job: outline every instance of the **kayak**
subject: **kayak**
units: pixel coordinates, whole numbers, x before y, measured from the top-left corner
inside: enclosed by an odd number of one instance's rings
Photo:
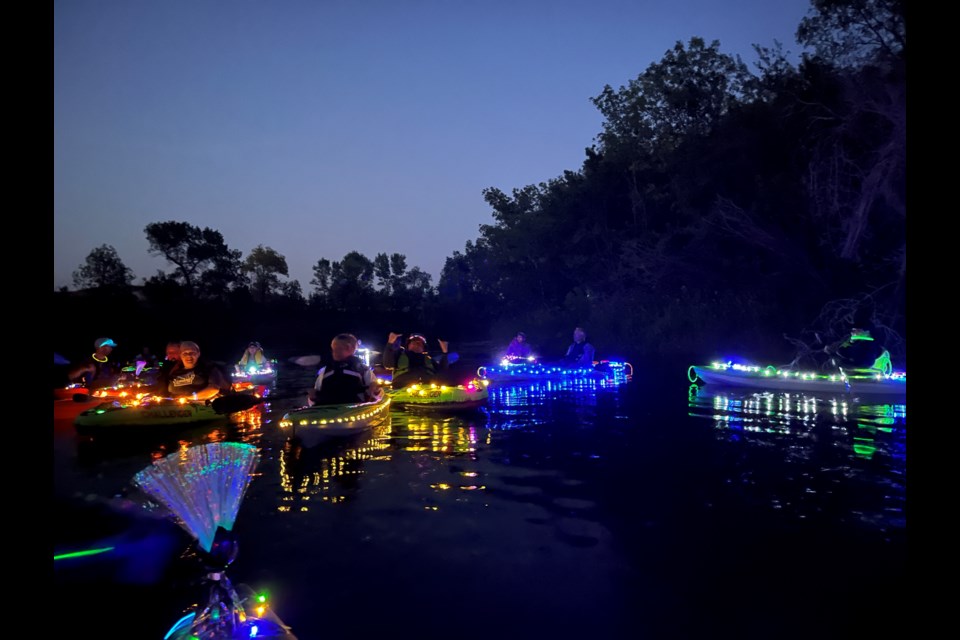
[[[289,429],[291,437],[298,439],[303,446],[310,448],[330,438],[348,437],[362,433],[381,423],[389,414],[388,410],[391,403],[391,397],[387,394],[381,394],[380,398],[372,402],[325,405],[317,405],[294,410],[285,414],[278,424],[285,430]]]
[[[54,388],[54,399],[71,399],[77,394],[88,395],[94,398],[107,398],[132,397],[138,394],[144,394],[148,391],[149,383],[142,381],[124,381],[121,377],[113,385],[97,387],[92,390],[83,383],[73,383],[62,387]]]
[[[464,385],[452,386],[432,384],[414,384],[407,387],[388,391],[396,407],[404,409],[450,411],[475,409],[486,404],[489,396],[488,390],[489,380],[473,380]]]
[[[498,365],[482,366],[477,371],[479,378],[499,383],[509,383],[534,380],[594,380],[613,385],[623,384],[632,380],[633,368],[630,363],[618,361],[601,361],[590,367],[573,367],[564,365],[535,362],[514,362],[504,359]]]
[[[875,395],[906,395],[906,371],[891,371],[885,372],[862,370],[835,373],[809,372],[778,368],[772,365],[762,366],[729,362],[714,362],[709,365],[691,365],[688,370],[688,379],[695,384],[698,380],[708,384],[762,389],[778,391],[816,392]]]
[[[259,367],[252,367],[239,371],[234,371],[231,375],[233,383],[243,383],[248,382],[256,385],[267,384],[271,384],[276,381],[278,373],[276,366],[276,360],[272,360]]]
[[[72,383],[62,387],[56,387],[53,391],[54,400],[69,400],[73,398],[73,396],[79,394],[88,395],[90,390],[82,383]]]
[[[228,416],[215,410],[213,406],[204,402],[164,399],[157,400],[152,399],[145,401],[125,401],[117,400],[101,403],[80,413],[74,421],[76,432],[81,436],[125,435],[129,436],[138,434],[145,428],[160,428],[165,431],[178,427],[185,427],[227,420]]]
[[[225,640],[245,640],[249,638],[255,638],[267,640],[297,640],[290,627],[283,622],[271,607],[266,606],[266,596],[256,593],[247,583],[240,583],[233,586],[237,599],[236,605],[245,613],[242,617],[238,616],[238,622],[231,632],[223,632],[215,637]],[[193,628],[196,623],[197,611],[192,611],[175,622],[164,636],[164,640],[192,640],[198,638],[197,631]]]

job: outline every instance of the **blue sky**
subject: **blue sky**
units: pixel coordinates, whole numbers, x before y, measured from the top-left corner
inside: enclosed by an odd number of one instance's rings
[[[753,43],[771,47],[776,39],[796,55],[795,29],[809,8],[809,0],[583,0],[523,0],[471,2],[350,0],[57,0],[54,4],[54,287],[72,284],[72,274],[96,246],[111,244],[139,282],[170,266],[148,254],[144,229],[148,223],[175,220],[220,230],[227,244],[245,255],[260,243],[285,255],[291,274],[309,294],[313,265],[321,258],[338,261],[348,252],[402,254],[438,282],[444,260],[493,220],[481,190],[493,186],[507,192],[578,170],[603,121],[590,100],[607,85],[624,86],[679,41],[699,36],[754,66]]]

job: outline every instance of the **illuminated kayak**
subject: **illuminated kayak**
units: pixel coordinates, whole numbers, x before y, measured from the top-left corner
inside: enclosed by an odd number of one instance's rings
[[[389,416],[390,396],[382,393],[379,399],[371,402],[328,405],[317,405],[294,410],[285,414],[279,423],[281,428],[289,431],[291,437],[299,439],[302,445],[308,448],[330,438],[351,436],[367,431]]]
[[[80,435],[98,435],[118,434],[135,435],[145,428],[163,428],[184,427],[227,420],[227,415],[219,412],[211,405],[203,402],[193,402],[182,400],[160,399],[153,399],[141,402],[117,400],[101,403],[80,413],[74,421],[76,432]]]
[[[110,398],[133,397],[139,394],[145,394],[152,383],[151,379],[137,379],[120,376],[112,384],[99,386],[91,389],[83,383],[74,383],[54,389],[54,399],[71,399],[77,394],[89,395],[94,398]]]
[[[283,622],[271,607],[267,606],[265,596],[257,594],[249,585],[241,583],[234,586],[234,590],[237,596],[237,605],[243,612],[243,616],[237,616],[238,621],[230,632],[223,632],[215,637],[225,640],[246,640],[253,638],[268,640],[297,640],[290,627]],[[197,613],[193,611],[183,616],[166,633],[163,640],[193,640],[199,638],[193,627],[196,623]]]
[[[688,379],[692,382],[701,381],[705,383],[727,386],[746,387],[769,390],[807,392],[823,392],[845,394],[873,394],[906,395],[906,372],[892,371],[885,372],[865,370],[831,373],[782,369],[771,365],[763,367],[755,365],[727,362],[715,362],[709,365],[694,365],[688,368]]]
[[[276,359],[265,363],[260,367],[252,367],[239,371],[234,371],[231,375],[233,383],[243,383],[248,382],[254,385],[271,384],[276,381],[278,373]]]
[[[74,395],[80,394],[84,395],[88,395],[90,390],[82,383],[72,383],[62,387],[57,387],[53,389],[54,400],[67,400],[72,399]]]
[[[388,391],[396,407],[408,409],[450,411],[474,409],[486,404],[489,396],[488,391],[489,380],[473,380],[464,385],[452,386],[433,384],[414,384],[402,389],[396,389]]]
[[[481,366],[476,373],[480,378],[494,382],[503,383],[537,380],[595,380],[614,385],[623,384],[632,380],[633,368],[630,363],[617,361],[602,361],[591,367],[576,367],[536,362],[511,362],[505,359],[497,365]]]

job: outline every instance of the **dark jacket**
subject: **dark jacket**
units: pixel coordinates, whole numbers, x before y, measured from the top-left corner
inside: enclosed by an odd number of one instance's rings
[[[595,356],[595,351],[593,346],[588,341],[582,342],[573,342],[568,348],[565,355],[562,359],[562,363],[578,367],[592,367]]]

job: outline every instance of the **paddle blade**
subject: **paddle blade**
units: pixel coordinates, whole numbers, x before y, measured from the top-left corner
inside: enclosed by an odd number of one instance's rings
[[[317,366],[322,360],[322,355],[306,355],[302,356],[289,358],[289,361],[300,366],[309,367]]]
[[[264,401],[264,398],[252,394],[242,393],[238,393],[218,397],[212,400],[210,404],[216,413],[221,414],[227,414],[244,411],[251,409]]]

